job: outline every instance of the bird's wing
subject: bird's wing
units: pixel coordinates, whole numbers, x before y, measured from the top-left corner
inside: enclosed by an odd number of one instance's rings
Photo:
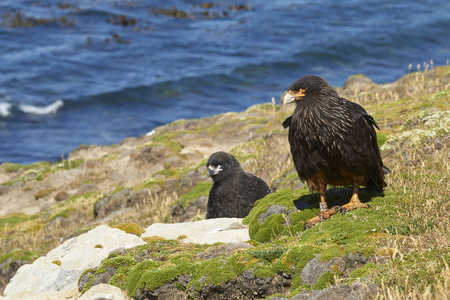
[[[373,147],[378,150],[378,156],[379,154],[377,140],[376,131],[375,133],[375,128],[379,130],[380,130],[378,125],[371,115],[369,115],[363,107],[356,103],[352,102],[346,100],[346,104],[349,108],[350,112],[352,113],[353,117],[357,122],[361,122],[361,120],[365,120],[363,124],[357,124],[357,126],[365,126],[369,131],[369,132]]]
[[[291,120],[293,116],[292,115],[290,116],[283,121],[282,125],[285,129],[289,127],[290,127],[291,121]]]
[[[368,132],[372,147],[371,146],[374,168],[370,173],[370,179],[376,186],[378,190],[382,190],[386,184],[384,180],[384,173],[383,165],[380,152],[377,141],[377,137],[376,133],[375,128],[380,130],[378,125],[371,115],[369,115],[363,107],[356,103],[351,102],[347,100],[347,104],[351,112],[357,123],[356,125],[361,129],[365,128]],[[370,186],[370,182],[368,185]]]
[[[246,176],[245,185],[245,189],[243,186],[243,190],[247,197],[250,196],[254,198],[262,198],[269,193],[270,193],[270,189],[266,182],[260,178],[253,174],[248,172],[245,172],[245,178]]]

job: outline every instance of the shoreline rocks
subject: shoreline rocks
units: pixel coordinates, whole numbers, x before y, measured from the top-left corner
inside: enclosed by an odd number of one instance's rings
[[[222,218],[184,223],[166,224],[156,223],[152,225],[139,237],[133,234],[128,234],[121,230],[104,225],[99,226],[85,233],[66,241],[56,248],[52,250],[45,256],[39,258],[32,263],[21,266],[4,291],[4,295],[10,299],[25,299],[29,296],[36,300],[40,297],[54,299],[73,294],[78,288],[78,282],[81,275],[85,270],[98,266],[110,253],[146,244],[145,238],[156,237],[167,239],[176,239],[182,236],[180,240],[186,243],[213,244],[218,242],[227,243],[243,243],[250,239],[246,226],[242,225],[242,219],[236,218]],[[79,296],[77,291],[74,296]],[[117,292],[111,291],[112,295]],[[240,246],[236,248],[248,247]],[[88,296],[83,296],[88,300]]]

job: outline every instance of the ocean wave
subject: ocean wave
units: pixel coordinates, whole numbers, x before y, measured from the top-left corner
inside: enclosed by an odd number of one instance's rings
[[[27,104],[20,104],[18,107],[22,112],[32,114],[40,115],[53,114],[57,112],[64,104],[65,103],[61,100],[56,100],[56,101],[46,106],[40,107]]]
[[[6,102],[0,102],[0,116],[6,117],[10,115],[11,104],[10,104]]]

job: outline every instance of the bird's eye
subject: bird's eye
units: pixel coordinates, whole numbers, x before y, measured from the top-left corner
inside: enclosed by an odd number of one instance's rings
[[[301,90],[306,90],[306,86],[301,86]]]

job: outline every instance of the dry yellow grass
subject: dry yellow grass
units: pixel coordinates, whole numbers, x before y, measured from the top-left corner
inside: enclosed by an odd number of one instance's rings
[[[450,164],[448,158],[450,153],[446,147],[439,150],[426,151],[427,147],[421,149],[415,148],[408,151],[398,151],[388,160],[393,162],[393,172],[389,178],[389,189],[403,196],[403,205],[398,208],[398,218],[403,219],[410,232],[406,235],[387,235],[380,246],[388,248],[392,253],[391,260],[383,271],[376,274],[375,278],[382,282],[382,292],[376,299],[450,299],[450,270],[448,265],[450,258],[450,217],[449,172]]]

